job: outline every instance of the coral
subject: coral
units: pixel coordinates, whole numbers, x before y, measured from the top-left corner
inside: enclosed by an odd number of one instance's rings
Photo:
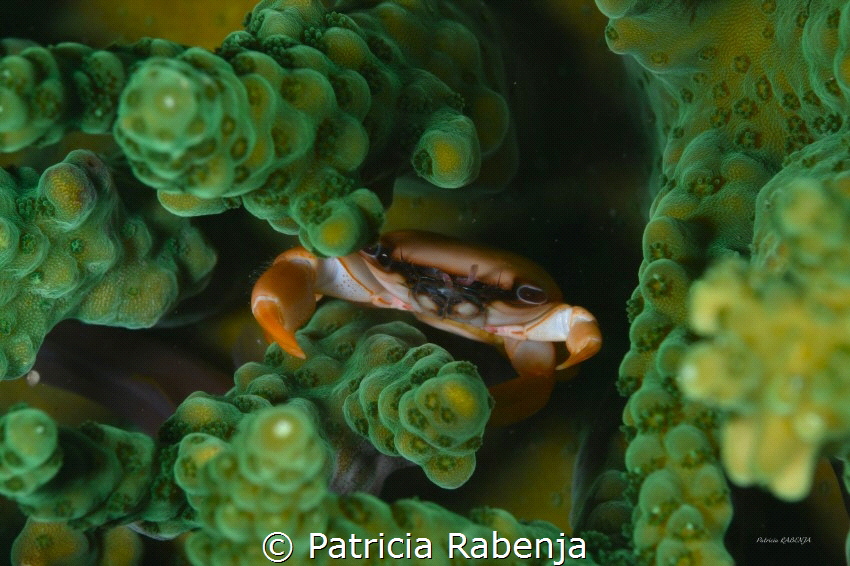
[[[395,457],[400,456],[422,467],[429,479],[442,487],[453,488],[464,484],[475,468],[475,452],[481,445],[483,432],[494,404],[472,363],[456,361],[442,348],[425,342],[425,337],[417,330],[399,321],[380,324],[382,320],[391,320],[392,314],[381,312],[364,313],[360,308],[342,301],[332,301],[321,306],[308,324],[295,335],[308,357],[304,362],[285,353],[275,344],[269,347],[264,364],[248,363],[236,372],[236,391],[264,396],[274,403],[281,400],[281,393],[263,393],[269,387],[314,401],[335,424],[342,436],[332,441],[339,451],[348,445],[359,446],[347,436],[353,432],[368,440],[381,453]]]
[[[48,416],[36,410],[20,410],[6,415],[3,419],[3,439],[2,453],[4,464],[3,475],[4,493],[28,493],[51,480],[61,465],[61,455],[56,451],[58,431]]]
[[[721,541],[731,515],[731,506],[717,454],[719,420],[715,407],[724,404],[738,387],[748,390],[762,370],[741,381],[739,359],[718,355],[740,353],[743,344],[724,344],[726,333],[716,341],[712,368],[703,356],[698,385],[687,386],[709,405],[682,396],[676,380],[692,382],[694,369],[680,374],[679,364],[694,339],[688,328],[687,291],[708,266],[724,257],[749,258],[758,191],[782,169],[785,156],[840,131],[847,113],[844,49],[839,39],[844,9],[825,2],[794,3],[764,2],[687,2],[655,3],[597,0],[597,5],[610,19],[605,36],[612,51],[630,56],[638,83],[645,93],[661,159],[643,243],[644,261],[640,269],[640,284],[631,301],[631,349],[621,364],[619,388],[630,397],[623,417],[631,436],[626,466],[638,492],[633,519],[635,549],[646,562],[662,564],[686,558],[693,564],[731,563]],[[766,481],[769,474],[777,489],[785,465],[794,470],[793,492],[800,495],[807,487],[799,482],[801,461],[810,462],[806,453],[789,462],[775,463],[794,446],[805,446],[786,436],[788,421],[762,420],[757,433],[753,420],[730,421],[723,442],[736,456],[726,458],[734,478]],[[765,332],[788,319],[788,312],[766,313],[768,298],[754,300],[753,291],[717,272],[701,284],[693,316],[702,332],[724,329],[730,304],[739,298],[744,303],[732,309],[738,322],[729,325],[753,325],[753,315],[768,316]],[[778,443],[760,451],[751,444],[761,437]],[[771,359],[773,348],[763,342],[757,351]],[[783,364],[780,358],[764,362],[763,370]],[[761,329],[749,329],[745,336],[760,335]],[[719,375],[705,379],[705,372],[717,370]],[[752,364],[758,354],[746,352]],[[735,386],[723,376],[735,375]]]
[[[331,475],[340,473],[340,448],[353,445],[349,437],[358,433],[373,439],[382,451],[414,458],[434,481],[452,488],[468,478],[491,406],[485,387],[467,362],[456,362],[411,327],[398,321],[374,324],[388,314],[376,310],[368,315],[347,303],[333,302],[322,307],[298,336],[309,355],[306,362],[285,354],[275,345],[270,347],[264,364],[248,363],[235,374],[236,387],[223,397],[198,392],[189,396],[160,430],[159,443],[144,435],[90,422],[77,429],[60,426],[40,410],[17,406],[0,419],[0,493],[18,502],[30,519],[15,543],[15,556],[47,563],[133,563],[139,556],[138,538],[125,528],[98,529],[102,526],[131,523],[134,531],[166,539],[192,530],[186,546],[189,559],[196,564],[221,563],[259,564],[263,559],[263,539],[270,533],[283,530],[291,537],[297,558],[305,559],[312,533],[323,533],[328,539],[353,537],[411,540],[413,554],[425,538],[437,563],[466,563],[463,553],[449,561],[449,532],[489,540],[498,535],[509,543],[518,538],[553,540],[552,554],[518,563],[552,564],[573,545],[557,527],[541,521],[523,524],[504,511],[482,508],[466,519],[430,503],[407,499],[389,505],[361,491],[344,495],[329,492]],[[327,550],[327,561],[339,551]]]
[[[142,562],[142,538],[128,527],[122,526],[111,528],[93,535],[71,527],[65,522],[41,522],[30,519],[16,540],[11,552],[11,564],[20,564],[54,566],[77,566],[83,564],[90,564],[98,566],[133,566]]]
[[[35,145],[42,145],[57,142],[67,131],[78,130],[88,133],[107,133],[115,120],[119,96],[125,84],[129,66],[141,59],[150,56],[172,56],[184,48],[164,40],[142,40],[130,48],[117,47],[114,51],[99,50],[80,44],[68,42],[47,48],[26,40],[4,39],[0,41],[0,96],[0,151],[9,152]]]
[[[641,96],[625,99],[626,83],[598,49],[590,70],[572,57],[579,45],[598,45],[598,36],[576,38],[538,24],[559,9],[575,34],[599,21],[586,2],[487,2],[506,19],[517,42],[498,45],[480,0],[264,0],[214,52],[155,39],[99,49],[69,43],[47,47],[3,39],[0,66],[0,143],[5,151],[77,139],[75,129],[117,142],[127,173],[144,180],[169,213],[133,206],[135,187],[118,186],[123,203],[93,211],[114,249],[124,250],[120,227],[129,223],[150,236],[150,253],[138,265],[154,265],[166,240],[190,225],[171,216],[217,216],[192,221],[205,228],[230,218],[245,239],[273,227],[240,251],[262,254],[264,236],[296,235],[321,256],[347,253],[378,234],[393,184],[410,204],[398,228],[434,226],[467,240],[491,238],[558,267],[556,277],[574,292],[594,295],[593,282],[609,268],[618,283],[630,279],[613,248],[633,237],[627,214],[649,200],[638,286],[628,304],[630,349],[621,363],[618,389],[629,398],[623,414],[626,475],[612,473],[550,506],[565,516],[570,504],[607,564],[730,564],[768,514],[828,538],[817,519],[797,524],[798,510],[752,490],[735,492],[737,520],[723,544],[732,513],[731,482],[762,485],[784,499],[798,499],[835,471],[816,456],[846,454],[845,378],[847,82],[846,1],[596,0],[609,22],[605,39],[622,58]],[[578,451],[576,439],[552,441],[536,460],[544,436],[535,432],[578,422],[584,449],[617,403],[596,404],[583,377],[555,390],[592,408],[577,417],[564,405],[530,422],[488,433],[506,442],[478,452],[491,402],[475,371],[397,320],[328,302],[297,338],[308,359],[291,358],[272,346],[262,360],[240,366],[229,394],[195,393],[182,403],[154,441],[96,424],[66,429],[39,413],[17,408],[2,421],[3,486],[33,490],[13,495],[33,517],[14,546],[16,561],[111,562],[120,545],[132,556],[139,540],[127,529],[157,538],[187,537],[194,562],[265,560],[250,537],[287,529],[302,547],[310,532],[366,538],[425,536],[442,545],[448,529],[486,538],[494,528],[511,536],[556,536],[551,525],[523,523],[498,511],[478,512],[470,521],[430,503],[405,500],[389,505],[374,497],[389,471],[414,463],[444,487],[466,482],[474,463],[521,485],[520,464],[539,483],[505,491],[556,497],[568,481],[547,459]],[[521,185],[497,199],[470,201],[476,187],[494,191],[515,170],[513,131],[500,59],[504,49],[540,81],[512,76],[510,93],[533,109]],[[122,257],[101,276],[83,276],[68,301],[50,298],[59,319],[77,315],[102,282],[114,296],[130,288],[159,295],[160,287],[124,268]],[[38,226],[47,259],[69,242],[49,231],[37,177],[25,168],[1,176],[32,202],[2,220],[22,232]],[[652,181],[643,193],[640,143],[624,114],[645,103],[641,117],[653,135]],[[35,321],[6,354],[21,375],[28,366],[14,360],[36,348],[52,321]],[[476,478],[442,498],[454,509],[463,507],[470,491],[490,502],[495,495]],[[498,379],[502,362],[452,343],[450,351]],[[616,335],[619,312],[602,321],[611,361],[626,337]],[[575,459],[575,471],[593,475],[605,463],[597,452]],[[173,328],[154,332],[204,355],[210,352]],[[384,497],[417,487],[401,472],[388,480]],[[196,289],[204,278],[200,270],[158,307]],[[68,271],[51,265],[33,278],[60,284]],[[213,257],[197,235],[191,256],[197,267]],[[34,281],[15,278],[4,293],[30,292]],[[589,202],[597,204],[606,220],[587,222]],[[617,304],[608,285],[593,300]],[[132,472],[123,462],[129,451],[143,466]],[[5,313],[42,314],[24,304]],[[808,548],[808,562],[831,563]],[[230,354],[209,353],[225,369]],[[263,270],[242,256],[233,265]],[[248,277],[230,277],[242,293]],[[79,494],[77,476],[94,487]],[[9,158],[26,164],[35,152]],[[208,302],[226,308],[223,296]]]
[[[47,48],[26,43],[5,42],[0,68],[0,148],[7,151],[55,141],[72,128],[95,134],[112,131],[136,177],[157,190],[163,206],[180,216],[210,215],[241,206],[285,234],[297,234],[304,245],[322,255],[346,255],[374,240],[385,216],[379,194],[362,186],[364,170],[373,178],[410,169],[434,186],[455,189],[474,183],[486,161],[490,165],[482,186],[500,189],[513,173],[513,142],[499,54],[486,37],[493,32],[474,22],[482,6],[466,5],[472,16],[448,2],[368,2],[339,14],[318,1],[263,0],[247,17],[244,31],[231,33],[215,52],[149,39],[100,51],[70,42]]]
[[[196,392],[190,395],[160,429],[158,446],[147,436],[89,422],[78,429],[60,428],[43,411],[17,406],[0,420],[0,483],[0,494],[17,501],[28,516],[40,521],[67,521],[75,529],[89,529],[113,522],[135,522],[136,530],[157,536],[174,536],[195,526],[195,518],[185,512],[185,499],[174,484],[170,469],[180,441],[196,432],[228,440],[248,413],[293,399],[316,400],[335,449],[343,453],[347,448],[363,449],[355,440],[359,434],[373,441],[382,453],[407,457],[422,467],[434,482],[452,488],[465,482],[474,469],[475,457],[492,405],[486,389],[471,364],[453,361],[443,349],[426,342],[419,331],[399,321],[380,324],[386,313],[374,312],[368,316],[348,303],[334,302],[321,307],[308,326],[299,332],[309,356],[306,362],[283,353],[275,344],[268,349],[265,364],[248,363],[235,372],[235,386],[225,397]],[[347,472],[338,459],[338,474]]]
[[[167,497],[159,498],[155,494],[151,502],[151,487],[159,480],[155,472],[156,452],[153,440],[144,434],[128,432],[106,425],[88,423],[77,429],[59,427],[44,411],[16,406],[0,419],[3,435],[1,446],[4,464],[0,474],[3,482],[0,493],[16,501],[31,519],[42,522],[65,521],[72,530],[83,530],[117,521],[127,522],[132,517],[160,520],[175,515],[180,502],[173,506]]]
[[[260,410],[244,420],[229,444],[216,436],[200,433],[189,434],[181,442],[175,466],[175,477],[204,526],[190,537],[187,546],[189,558],[196,564],[229,563],[260,564],[264,558],[262,541],[267,534],[278,531],[289,533],[294,547],[303,550],[309,547],[307,532],[326,532],[329,519],[321,504],[327,496],[327,479],[331,461],[329,448],[316,432],[311,413],[292,404]]]
[[[494,530],[510,544],[517,538],[547,538],[554,541],[563,536],[554,525],[543,522],[521,523],[506,512],[493,509],[474,510],[469,520],[429,503],[416,500],[402,500],[390,505],[366,494],[336,495],[327,491],[331,451],[316,429],[314,412],[308,404],[295,402],[260,410],[245,418],[230,443],[202,433],[188,436],[182,441],[175,468],[177,480],[204,521],[203,527],[191,535],[187,543],[188,556],[196,564],[226,563],[257,564],[264,562],[262,540],[270,533],[284,531],[291,541],[271,546],[271,552],[293,551],[289,558],[297,562],[309,561],[321,564],[352,563],[366,555],[375,564],[395,563],[396,558],[405,558],[405,563],[453,564],[467,563],[461,555],[449,558],[448,533],[462,533],[469,540],[475,537],[492,540]],[[313,542],[311,533],[322,533],[331,544],[310,557],[309,550]],[[513,562],[519,564],[559,564],[557,546],[554,556]],[[391,552],[405,554],[386,558],[377,546],[392,539],[398,539]],[[497,564],[503,560],[490,558],[476,563]],[[364,546],[364,538],[381,543]],[[334,540],[345,540],[333,551]]]
[[[840,456],[850,435],[850,414],[847,409],[850,384],[847,362],[850,331],[850,259],[847,244],[850,239],[850,181],[848,177],[847,134],[836,134],[815,142],[790,157],[782,170],[764,186],[758,198],[751,260],[730,259],[715,266],[694,286],[690,311],[691,326],[707,339],[691,347],[684,359],[679,379],[685,393],[730,412],[723,429],[722,442],[725,467],[736,484],[764,484],[777,496],[796,501],[810,492],[818,457],[825,451]]]
[[[33,170],[25,168],[0,173],[0,299],[3,305],[0,315],[0,374],[6,377],[19,377],[30,369],[46,333],[61,319],[74,318],[87,322],[137,328],[153,325],[183,297],[201,289],[215,262],[216,254],[210,249],[201,233],[185,220],[176,218],[154,207],[130,212],[119,199],[117,187],[105,164],[91,152],[76,149],[64,161],[49,168],[39,177]]]

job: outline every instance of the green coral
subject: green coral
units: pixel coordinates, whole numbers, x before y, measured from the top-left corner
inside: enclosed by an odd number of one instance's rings
[[[81,44],[68,42],[49,47],[43,47],[26,40],[4,39],[0,41],[0,111],[0,151],[8,152],[34,145],[41,145],[58,142],[67,131],[74,130],[97,134],[108,132],[115,120],[119,96],[127,79],[128,69],[135,62],[147,56],[171,56],[184,49],[166,40],[144,40],[130,48],[117,47],[112,50],[97,50]]]
[[[0,459],[3,463],[0,472],[0,478],[4,495],[26,495],[50,481],[55,475],[62,463],[62,454],[57,451],[58,430],[54,422],[44,413],[34,410],[20,410],[7,414],[1,420],[3,435]]]
[[[341,437],[332,441],[339,450],[360,444],[349,434],[355,433],[367,439],[378,451],[391,456],[401,456],[422,467],[429,479],[442,487],[453,488],[464,484],[474,471],[475,459],[493,403],[474,366],[466,362],[455,361],[442,347],[427,343],[419,331],[399,321],[378,324],[386,314],[381,312],[364,313],[352,304],[334,300],[322,306],[307,325],[295,334],[308,358],[303,363],[283,352],[275,344],[270,347],[264,364],[248,363],[236,372],[237,391],[265,396],[267,388],[278,389],[269,399],[274,402],[279,401],[283,392],[312,400],[336,421]]]
[[[843,36],[846,8],[837,2],[663,2],[596,0],[611,21],[605,35],[612,49],[633,59],[633,77],[648,101],[647,120],[655,132],[658,155],[638,286],[629,304],[631,348],[620,367],[619,389],[630,397],[625,411],[627,494],[633,507],[627,531],[634,548],[622,552],[599,540],[614,561],[650,563],[729,564],[722,540],[732,512],[723,464],[736,482],[765,484],[786,499],[807,493],[815,454],[839,455],[846,442],[844,360],[845,181],[847,64]],[[2,146],[8,149],[55,141],[70,129],[114,134],[136,175],[157,189],[162,204],[181,215],[213,214],[239,206],[324,255],[345,254],[376,234],[382,218],[386,181],[409,170],[446,189],[494,179],[485,168],[510,161],[511,128],[493,50],[471,1],[293,1],[263,1],[215,53],[157,41],[99,51],[69,44],[47,48],[7,41],[0,76]],[[245,530],[271,527],[245,511],[256,503],[280,504],[279,490],[297,493],[280,522],[303,534],[311,521],[366,535],[420,524],[460,520],[427,504],[386,505],[361,494],[340,497],[326,492],[329,473],[378,474],[349,466],[368,442],[389,456],[405,456],[446,487],[467,479],[490,403],[470,365],[452,360],[413,329],[330,303],[297,335],[308,359],[302,362],[271,347],[265,360],[239,369],[234,390],[223,397],[198,393],[187,399],[161,431],[148,478],[151,504],[130,505],[126,519],[107,514],[93,498],[81,500],[80,526],[129,521],[142,532],[163,537],[194,529],[192,551],[197,561],[250,556]],[[80,560],[96,560],[98,541],[90,530],[64,533],[81,549]],[[73,434],[56,428],[58,441],[89,437],[93,456],[113,453],[86,429]],[[21,219],[45,217],[49,202],[34,197],[15,209]],[[37,483],[52,473],[48,458],[24,474]],[[4,259],[34,245],[26,238],[0,250]],[[279,443],[274,429],[298,430],[294,444]],[[612,507],[610,523],[622,522],[623,504]],[[83,241],[68,241],[72,253],[84,253]],[[14,321],[0,321],[0,334],[12,331]],[[15,457],[40,461],[39,451]]]
[[[0,354],[0,374],[6,377],[19,377],[30,369],[46,333],[60,320],[73,317],[86,322],[136,328],[154,325],[181,297],[201,289],[215,263],[216,255],[208,246],[202,234],[187,222],[154,209],[141,210],[131,214],[120,200],[114,180],[103,162],[92,152],[77,150],[70,153],[63,162],[48,168],[40,177],[31,169],[22,168],[12,172],[0,171]]]
[[[135,523],[133,530],[153,536],[173,537],[195,526],[192,510],[187,506],[185,495],[174,483],[173,465],[177,447],[167,443],[159,445],[146,435],[90,422],[77,429],[57,425],[47,414],[40,410],[18,406],[0,418],[2,465],[0,472],[0,494],[18,503],[30,520],[13,546],[16,556],[48,557],[57,563],[95,563],[128,553],[127,563],[135,563],[140,553],[138,541],[133,536],[117,531],[111,534],[104,526]],[[110,542],[109,536],[126,539],[124,543]]]
[[[366,422],[383,423],[383,432],[371,435],[385,453],[400,455],[406,442],[427,447],[409,454],[437,481],[454,488],[469,478],[491,407],[489,395],[474,369],[465,362],[454,362],[443,349],[427,343],[419,330],[398,321],[380,324],[387,314],[376,310],[366,315],[351,304],[335,301],[321,307],[311,321],[299,334],[309,355],[306,362],[285,354],[276,345],[270,346],[265,364],[248,363],[235,372],[235,387],[222,398],[199,392],[190,395],[160,429],[160,448],[149,437],[102,425],[89,424],[76,431],[58,428],[47,415],[36,409],[21,408],[3,416],[0,477],[2,494],[19,502],[31,517],[44,521],[70,520],[75,527],[88,528],[121,519],[138,521],[137,529],[161,536],[184,531],[192,525],[182,515],[182,496],[176,491],[167,468],[173,460],[177,444],[186,436],[197,433],[228,439],[248,412],[296,398],[316,400],[337,451],[358,444],[351,439],[358,433],[368,436],[369,424],[362,425],[351,413],[352,404],[369,407]],[[379,382],[388,387],[372,388]],[[408,415],[421,412],[419,419]]]
[[[121,96],[114,133],[137,177],[160,191],[160,201],[173,212],[182,215],[222,211],[242,202],[253,215],[269,220],[276,228],[292,233],[302,227],[301,239],[324,254],[344,254],[363,246],[383,221],[383,208],[374,193],[356,187],[352,173],[362,165],[370,142],[359,119],[339,107],[328,77],[311,68],[284,68],[269,55],[226,43],[221,49],[235,53],[228,61],[199,48],[188,49],[174,58],[150,57],[131,76]],[[359,92],[368,97],[368,88],[362,78]]]
[[[202,529],[192,534],[187,544],[189,558],[196,564],[230,563],[261,564],[264,550],[261,542],[270,532],[283,531],[293,537],[293,545],[302,550],[309,547],[307,531],[325,532],[328,520],[322,511],[321,501],[327,496],[327,478],[331,463],[329,446],[316,434],[310,412],[299,410],[293,404],[261,410],[243,420],[238,432],[229,443],[211,435],[195,433],[186,436],[181,442],[175,466],[175,478],[204,525]]]
[[[129,432],[106,425],[88,423],[77,429],[60,427],[43,411],[19,406],[0,418],[3,437],[0,442],[3,459],[0,493],[17,502],[30,519],[41,522],[65,522],[71,530],[80,531],[118,522],[123,524],[135,520],[160,523],[178,516],[185,501],[174,489],[162,489],[163,482],[170,482],[170,472],[162,467],[160,458],[167,462],[168,452],[158,450],[153,440],[144,434]]]
[[[746,337],[768,333],[790,317],[788,310],[771,313],[770,300],[790,307],[784,292],[757,300],[758,292],[739,282],[731,285],[728,265],[700,284],[696,300],[706,304],[691,307],[691,321],[698,317],[697,331],[721,334],[711,347],[713,367],[701,356],[700,385],[692,384],[694,369],[679,370],[681,361],[695,339],[689,328],[688,295],[693,283],[710,265],[730,256],[742,265],[750,255],[757,195],[775,183],[784,184],[791,174],[783,166],[796,169],[807,160],[804,152],[784,166],[783,158],[840,131],[847,113],[844,50],[839,40],[843,9],[824,2],[797,3],[755,2],[646,3],[597,0],[599,7],[610,19],[605,35],[611,50],[634,58],[637,81],[645,95],[661,158],[651,188],[654,197],[643,241],[644,261],[640,269],[640,284],[630,304],[633,320],[630,332],[631,347],[620,368],[620,389],[631,395],[623,417],[631,439],[626,466],[636,491],[633,543],[640,558],[649,563],[671,563],[685,559],[695,564],[727,564],[732,562],[721,543],[731,515],[731,504],[720,467],[719,444],[738,445],[735,465],[725,459],[733,478],[766,481],[758,462],[788,453],[788,426],[772,426],[761,453],[753,447],[754,435],[720,434],[718,407],[726,407],[732,389],[754,387],[748,395],[758,398],[761,390],[751,382],[764,369],[784,364],[767,344],[777,344],[771,339],[759,346],[750,340],[728,344],[730,327],[747,325]],[[792,462],[769,464],[779,469],[786,465],[797,470],[808,455],[797,455]],[[806,485],[796,482],[795,495],[805,491]],[[684,534],[679,527],[684,523],[696,529]],[[752,323],[757,316],[767,317],[768,324]],[[683,397],[679,384],[696,396]],[[734,374],[735,387],[722,378]]]
[[[298,558],[308,550],[310,533],[321,532],[331,537],[404,538],[408,532],[433,541],[432,555],[438,563],[466,563],[462,555],[448,561],[448,532],[459,532],[468,537],[492,538],[494,530],[509,541],[519,538],[548,538],[555,541],[554,557],[518,563],[551,564],[558,560],[559,528],[544,522],[522,523],[503,510],[479,509],[468,520],[427,502],[405,500],[389,505],[366,493],[338,495],[329,491],[330,474],[344,472],[345,450],[358,446],[352,439],[358,433],[384,442],[386,453],[405,455],[404,446],[411,438],[429,447],[426,458],[417,460],[434,480],[453,488],[467,479],[491,408],[486,388],[468,363],[452,361],[445,351],[425,342],[420,332],[380,311],[365,312],[346,303],[332,302],[321,307],[298,337],[309,357],[304,362],[271,345],[264,364],[250,363],[237,370],[234,389],[219,397],[198,392],[188,397],[160,430],[158,442],[144,435],[89,422],[78,429],[59,426],[41,410],[17,406],[0,419],[0,493],[18,503],[31,520],[15,542],[15,557],[49,557],[57,563],[95,563],[107,556],[138,558],[138,542],[132,535],[119,553],[113,541],[127,539],[128,531],[101,527],[132,523],[133,531],[166,539],[191,530],[186,549],[192,563],[261,563],[264,537],[273,531],[286,531],[292,538]],[[381,425],[383,430],[371,435],[367,429]],[[361,418],[366,429],[355,431]],[[354,407],[366,410],[359,418]],[[445,465],[454,458],[461,464]]]
[[[308,403],[292,403],[260,410],[245,418],[230,443],[202,433],[188,436],[182,441],[175,468],[177,480],[204,521],[203,527],[191,534],[187,544],[187,553],[194,564],[261,564],[265,559],[261,542],[270,533],[284,531],[291,539],[292,555],[288,558],[297,562],[311,561],[318,564],[357,563],[350,551],[335,559],[328,551],[318,551],[314,558],[309,555],[311,533],[323,533],[328,539],[357,537],[362,540],[354,552],[364,554],[362,539],[382,537],[386,540],[411,538],[410,563],[458,564],[467,562],[462,556],[449,557],[448,532],[461,533],[469,539],[476,537],[491,539],[494,531],[512,543],[517,538],[548,538],[554,541],[561,535],[556,526],[540,521],[522,524],[506,512],[494,509],[477,510],[467,519],[429,503],[416,500],[401,500],[391,505],[367,494],[336,495],[326,491],[332,453],[315,426],[316,413]],[[432,542],[428,558],[414,555],[419,539],[427,539]],[[515,560],[516,564],[555,564],[559,560],[557,550],[553,558]],[[375,563],[391,563],[395,558],[378,559],[374,544],[370,558]],[[498,564],[503,560],[491,558],[477,563]]]
[[[410,168],[431,184],[445,188],[460,188],[476,181],[483,164],[498,173],[486,175],[488,188],[500,188],[514,172],[512,125],[507,105],[501,93],[505,90],[498,50],[489,47],[488,33],[464,10],[440,1],[441,11],[426,2],[339,3],[346,13],[332,11],[335,2],[264,0],[246,17],[245,30],[230,34],[215,53],[155,39],[98,51],[72,42],[49,47],[8,42],[0,66],[0,149],[6,151],[57,141],[66,131],[77,129],[94,134],[112,131],[135,176],[158,191],[160,201],[169,211],[182,216],[208,215],[241,206],[282,233],[297,234],[304,245],[322,255],[346,255],[374,240],[384,220],[384,209],[378,193],[388,200],[388,189],[363,188],[362,170],[376,177]]]

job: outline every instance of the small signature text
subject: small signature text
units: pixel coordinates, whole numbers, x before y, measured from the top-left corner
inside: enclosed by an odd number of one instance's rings
[[[775,537],[759,537],[756,539],[756,543],[778,544],[798,544],[803,545],[811,543],[811,537],[783,537],[779,538]]]

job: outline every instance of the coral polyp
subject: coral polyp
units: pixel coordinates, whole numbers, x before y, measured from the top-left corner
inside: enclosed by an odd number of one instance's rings
[[[58,322],[67,318],[76,318],[85,322],[137,328],[151,326],[177,304],[178,300],[202,288],[216,263],[216,254],[202,234],[186,220],[167,216],[155,207],[130,213],[120,199],[116,183],[103,161],[91,151],[77,150],[70,153],[63,162],[49,167],[40,177],[34,170],[21,168],[15,174],[0,170],[1,237],[3,249],[0,269],[3,308],[0,317],[0,371],[5,378],[17,378],[30,370],[45,335]]]

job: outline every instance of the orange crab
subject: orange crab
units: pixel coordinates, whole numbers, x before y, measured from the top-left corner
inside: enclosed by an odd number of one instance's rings
[[[311,317],[318,299],[323,295],[409,311],[425,323],[456,334],[502,347],[519,376],[489,388],[496,402],[490,424],[507,424],[531,416],[546,404],[553,388],[555,370],[570,367],[594,355],[601,347],[601,335],[595,318],[585,308],[563,304],[558,286],[541,267],[525,258],[502,250],[471,244],[430,232],[404,230],[385,233],[376,245],[347,256],[336,258],[318,258],[303,248],[293,248],[281,254],[255,284],[251,303],[254,316],[269,336],[290,354],[303,358],[304,354],[295,338],[295,331]],[[561,364],[557,364],[555,342],[565,342],[569,356]]]

